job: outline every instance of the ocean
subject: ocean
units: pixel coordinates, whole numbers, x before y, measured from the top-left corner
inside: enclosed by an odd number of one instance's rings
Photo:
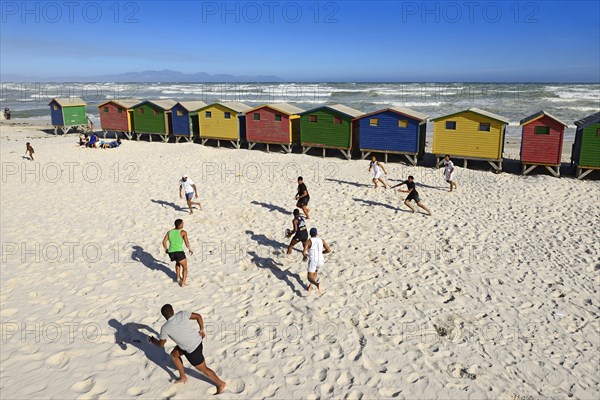
[[[478,107],[508,118],[511,122],[507,132],[507,137],[520,138],[519,120],[540,110],[545,110],[565,122],[569,126],[565,133],[567,139],[573,139],[575,121],[600,110],[600,84],[480,83],[250,83],[171,83],[149,82],[145,83],[2,83],[0,95],[0,107],[12,109],[12,119],[49,119],[48,102],[55,97],[80,97],[88,103],[88,112],[99,127],[98,105],[106,100],[128,98],[149,99],[202,100],[208,103],[219,101],[234,101],[243,102],[251,106],[280,102],[292,103],[304,109],[310,109],[322,104],[332,104],[341,103],[366,113],[391,106],[401,106],[410,108],[434,118],[470,107]],[[433,128],[428,124],[428,133]]]

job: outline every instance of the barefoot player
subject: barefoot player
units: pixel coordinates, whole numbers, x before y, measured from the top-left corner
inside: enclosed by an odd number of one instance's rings
[[[190,246],[187,233],[183,228],[183,220],[177,219],[175,222],[175,229],[168,231],[163,240],[163,247],[169,256],[171,261],[175,261],[175,265],[177,280],[181,287],[185,287],[188,273],[187,261],[186,256],[183,250],[183,243],[187,248],[192,256],[193,252]]]
[[[417,211],[411,206],[410,201],[414,200],[420,208],[424,209],[428,214],[428,215],[432,215],[431,211],[429,210],[421,200],[417,191],[416,190],[413,176],[408,176],[408,179],[392,187],[393,188],[406,184],[407,186],[407,190],[403,190],[399,189],[400,192],[409,193],[404,202],[405,205],[410,208],[413,213]]]

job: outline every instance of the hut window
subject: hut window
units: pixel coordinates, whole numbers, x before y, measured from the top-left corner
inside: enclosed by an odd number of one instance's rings
[[[60,108],[56,105],[54,105],[53,108],[54,110],[58,110]]]
[[[456,130],[456,121],[447,121],[446,124],[446,129],[449,130]]]
[[[281,114],[275,114],[275,121],[281,121],[282,119],[282,118]]]
[[[479,131],[484,131],[489,132],[490,130],[490,123],[480,123],[479,126]]]
[[[107,113],[109,112],[109,108],[108,107],[104,107],[103,110],[106,114]]]
[[[334,124],[342,124],[342,122],[341,118],[337,117],[334,117]]]
[[[179,110],[176,111],[176,116],[181,117],[183,116],[183,111]]]
[[[260,120],[260,113],[253,113],[253,120]]]
[[[138,108],[138,114],[140,115],[144,115],[144,109],[142,108]]]
[[[534,133],[537,134],[550,134],[550,128],[546,126],[536,126],[534,130]]]
[[[160,115],[159,111],[155,110],[153,110],[153,115],[156,116]]]
[[[309,118],[309,122],[316,123],[317,123],[317,116],[315,115],[310,115]]]
[[[118,109],[118,113],[122,113],[123,111],[123,109],[119,108]]]
[[[370,121],[370,126],[379,126],[379,119],[377,118],[371,118]]]
[[[231,119],[231,113],[229,112],[224,112],[224,118],[227,119]]]
[[[408,120],[399,120],[398,123],[398,127],[400,128],[404,128],[408,127]]]
[[[212,116],[211,112],[210,111],[206,111],[205,113],[205,117],[207,118],[211,118]]]

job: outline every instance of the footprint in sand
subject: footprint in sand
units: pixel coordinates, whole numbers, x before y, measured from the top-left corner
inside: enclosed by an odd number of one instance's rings
[[[146,388],[138,387],[132,387],[127,390],[127,395],[136,397],[146,393],[147,389]]]
[[[326,369],[321,369],[316,371],[313,377],[314,379],[320,381],[318,382],[322,382],[326,380],[328,372]]]
[[[294,372],[304,363],[306,359],[304,356],[300,355],[295,357],[291,357],[282,370],[284,374],[288,375]]]
[[[243,380],[239,379],[233,379],[235,380],[228,381],[226,391],[230,393],[237,394],[242,393],[245,389],[245,383]]]
[[[321,395],[324,397],[331,397],[334,391],[334,386],[331,384],[328,383],[326,384],[321,385],[320,390]]]
[[[274,378],[274,374],[269,370],[264,368],[260,368],[254,373],[261,378],[272,379]]]
[[[396,388],[386,388],[384,387],[379,389],[379,393],[382,397],[389,398],[395,398],[399,396],[401,392]]]
[[[63,352],[56,353],[47,358],[46,363],[48,365],[53,368],[62,368],[68,365],[70,361],[70,357],[67,352],[61,351]]]
[[[363,393],[360,391],[355,389],[348,393],[344,398],[350,400],[359,400],[363,398]]]
[[[327,359],[330,357],[330,353],[328,351],[322,350],[318,350],[313,356],[313,361],[319,361]]]
[[[347,371],[343,371],[339,376],[336,381],[337,385],[343,386],[351,383],[354,381],[354,377]]]
[[[71,390],[72,390],[77,393],[81,393],[81,394],[90,392],[94,387],[96,383],[95,378],[93,377],[89,377],[84,380],[80,381],[76,383],[71,386]]]
[[[177,386],[181,386],[179,385],[171,385],[169,388],[161,393],[161,398],[162,396],[163,400],[168,400],[175,396],[177,393]]]
[[[286,384],[294,386],[297,386],[304,382],[303,381],[300,377],[296,376],[287,376],[285,379]]]
[[[276,384],[271,384],[266,388],[264,389],[260,395],[261,398],[267,398],[274,397],[276,394],[279,388]]]

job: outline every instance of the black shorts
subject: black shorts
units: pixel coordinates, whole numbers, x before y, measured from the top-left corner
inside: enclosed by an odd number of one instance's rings
[[[187,258],[184,252],[182,251],[180,252],[176,252],[168,253],[171,261],[179,262]]]
[[[412,193],[407,196],[406,201],[410,201],[413,200],[417,203],[419,203],[421,201],[419,196],[416,194],[415,194]]]
[[[186,352],[182,350],[184,355],[189,362],[194,366],[197,366],[201,364],[205,361],[205,359],[203,355],[203,344],[201,343],[195,350],[190,353]]]
[[[305,196],[307,197],[300,198],[297,203],[297,207],[307,206],[308,202],[309,202],[310,198],[309,196]]]
[[[298,231],[293,238],[295,241],[304,243],[305,242],[308,240],[308,232],[305,230],[301,230],[303,231]]]

